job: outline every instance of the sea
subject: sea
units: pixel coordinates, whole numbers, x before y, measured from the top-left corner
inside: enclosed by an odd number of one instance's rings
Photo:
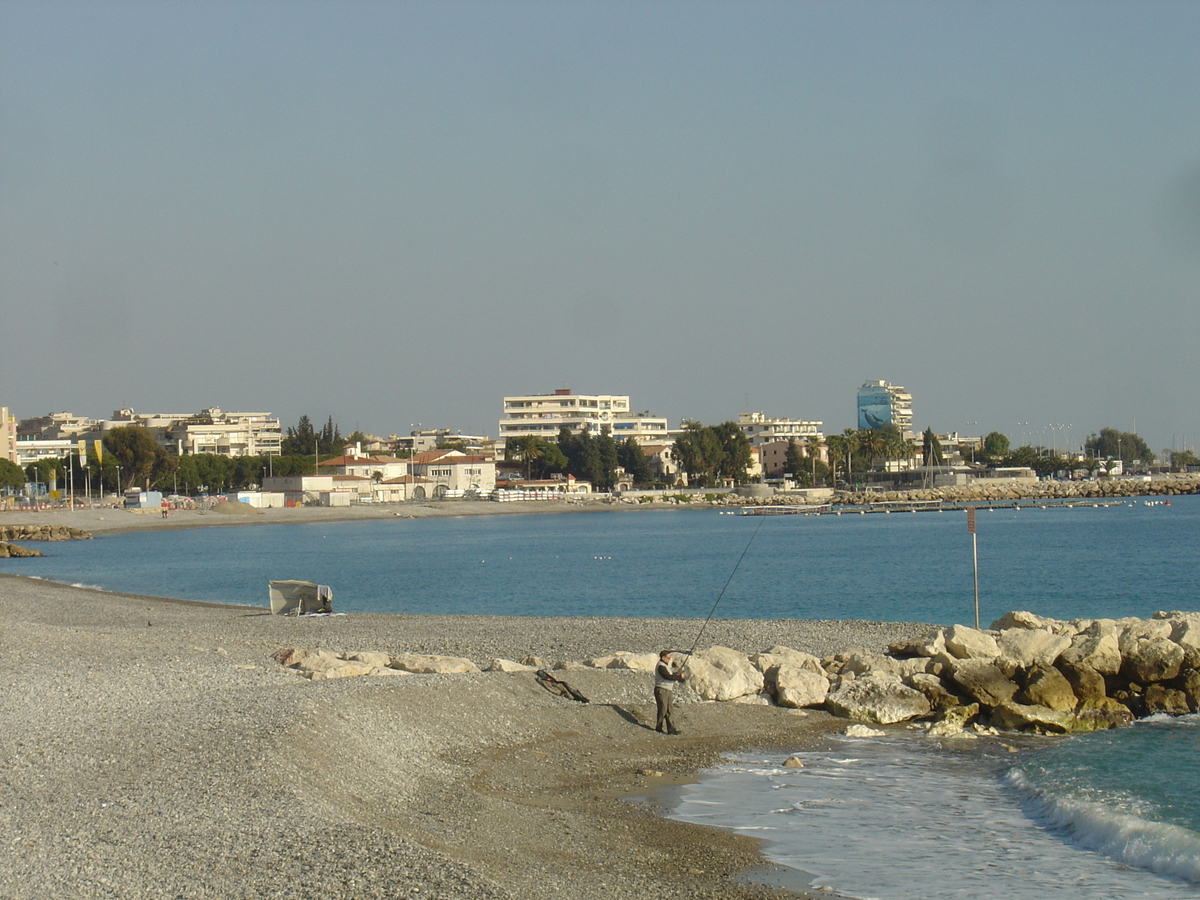
[[[962,511],[749,517],[714,509],[539,515],[455,516],[182,530],[100,535],[95,540],[41,545],[43,559],[0,560],[0,570],[126,593],[264,606],[268,579],[298,578],[331,585],[337,612],[590,616],[842,619],[972,624],[975,615],[972,541]],[[728,758],[678,794],[671,816],[756,836],[770,860],[795,870],[803,881],[864,900],[966,898],[1200,898],[1200,717],[1146,719],[1129,728],[1069,738],[1005,737],[997,741],[935,740],[901,728],[870,738],[831,737],[821,746],[795,749],[804,767],[783,768],[785,753],[746,752]],[[1200,610],[1200,496],[1160,501],[1136,498],[1101,506],[985,508],[976,513],[975,552],[981,625],[1017,608],[1056,618],[1149,616],[1158,610]]]

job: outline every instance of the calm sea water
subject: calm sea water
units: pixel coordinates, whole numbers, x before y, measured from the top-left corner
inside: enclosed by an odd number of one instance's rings
[[[0,570],[119,591],[207,601],[265,605],[267,580],[297,578],[331,585],[338,611],[697,617],[705,617],[745,551],[716,615],[731,618],[849,618],[890,621],[970,622],[973,618],[971,546],[963,512],[790,517],[742,517],[710,511],[634,511],[622,513],[481,516],[200,529],[103,536],[91,541],[42,545],[44,559],[0,560]],[[1135,502],[1107,508],[993,510],[978,514],[981,621],[985,624],[1012,608],[1057,617],[1147,615],[1158,609],[1196,608],[1200,569],[1194,541],[1200,532],[1200,498],[1187,496],[1164,508]]]
[[[759,518],[721,515],[714,511],[636,512],[620,514],[518,515],[221,528],[104,536],[93,541],[43,545],[45,559],[0,561],[0,570],[123,592],[265,606],[268,579],[299,578],[330,584],[338,611],[704,617],[729,580],[716,615],[733,618],[852,618],[889,621],[970,622],[973,617],[971,547],[962,512]],[[1200,721],[1187,717],[1066,740],[1023,742],[1019,754],[956,751],[914,735],[839,740],[831,750],[801,752],[805,769],[783,769],[778,756],[739,755],[686,790],[675,815],[762,836],[768,854],[851,896],[887,900],[959,898],[1200,898],[1200,795],[1191,774],[1200,769]],[[978,514],[981,619],[984,624],[1013,608],[1061,618],[1147,616],[1160,609],[1200,609],[1200,498],[1187,496],[1165,507],[1133,501],[1107,508],[994,510]]]

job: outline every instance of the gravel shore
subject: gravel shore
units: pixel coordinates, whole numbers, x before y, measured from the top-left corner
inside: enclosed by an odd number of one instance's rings
[[[563,675],[593,702],[580,705],[546,693],[528,674],[405,675],[312,682],[278,666],[270,656],[281,647],[448,653],[486,664],[492,657],[582,659],[612,651],[691,645],[700,623],[694,620],[563,619],[358,615],[300,620],[268,616],[265,611],[96,592],[13,576],[0,576],[2,691],[0,695],[0,820],[6,847],[0,859],[0,896],[7,898],[464,898],[754,898],[784,896],[797,883],[761,867],[755,841],[661,818],[654,796],[739,746],[775,747],[784,755],[846,725],[824,714],[733,703],[684,703],[680,738],[655,734],[649,676],[614,670],[572,670]],[[877,649],[921,626],[846,622],[713,621],[703,641],[752,651],[779,643],[820,654],[857,645]]]

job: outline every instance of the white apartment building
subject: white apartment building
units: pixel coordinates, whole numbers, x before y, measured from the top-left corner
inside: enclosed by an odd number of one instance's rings
[[[11,416],[7,407],[0,407],[0,459],[5,459],[13,463],[17,463],[16,446],[17,424],[15,418]]]
[[[281,456],[282,431],[279,420],[264,412],[225,412],[213,406],[194,414],[162,414],[140,415],[128,409],[114,412],[112,421],[105,424],[106,428],[131,424],[144,426],[167,452],[176,455],[209,453],[233,457],[246,456]]]
[[[794,439],[803,446],[809,437],[816,437],[823,442],[824,437],[820,429],[824,422],[781,418],[768,418],[763,412],[739,413],[738,420],[739,426],[753,447],[780,441],[786,442]]]
[[[861,430],[875,429],[890,425],[894,425],[905,439],[912,437],[912,396],[905,388],[882,381],[867,381],[857,391],[857,427]]]
[[[588,428],[597,435],[604,427],[610,428],[614,439],[621,440],[631,437],[639,443],[660,443],[669,440],[667,419],[648,414],[631,412],[629,396],[609,395],[578,395],[564,388],[549,394],[504,397],[504,417],[498,423],[499,442],[503,442],[510,438],[531,435],[553,440],[564,425],[575,433]]]

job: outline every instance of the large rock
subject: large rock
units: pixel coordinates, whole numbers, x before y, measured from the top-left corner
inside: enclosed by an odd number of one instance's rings
[[[1140,685],[1170,680],[1179,674],[1183,663],[1184,653],[1182,647],[1165,637],[1138,637],[1122,643],[1123,660],[1121,674]]]
[[[407,653],[391,657],[390,666],[407,672],[422,674],[458,674],[477,673],[481,670],[469,659],[436,655],[424,655]]]
[[[1044,629],[1049,630],[1053,625],[1057,624],[1056,620],[1042,617],[1027,611],[1010,611],[990,624],[990,629],[994,631],[1001,631],[1018,628],[1025,629]]]
[[[1055,667],[1037,667],[1029,674],[1025,687],[1018,698],[1031,705],[1046,707],[1059,712],[1071,712],[1076,708],[1078,700],[1068,679]]]
[[[1086,666],[1102,674],[1114,674],[1119,671],[1121,664],[1121,654],[1115,624],[1108,620],[1096,620],[1071,640],[1071,644],[1061,654],[1064,661],[1077,665]]]
[[[778,705],[789,708],[800,708],[821,706],[826,700],[830,685],[826,677],[809,669],[786,665],[781,665],[774,670],[774,696]]]
[[[858,676],[873,674],[887,675],[900,677],[901,673],[897,660],[859,648],[839,654],[834,658],[840,663],[840,673]]]
[[[945,631],[945,645],[947,653],[958,659],[981,659],[990,661],[999,656],[1000,651],[995,638],[983,631],[957,624]]]
[[[905,685],[897,677],[884,675],[868,675],[863,677],[845,681],[827,696],[826,706],[833,714],[858,721],[879,724],[890,724],[928,715],[931,711],[929,701],[918,691]]]
[[[362,663],[373,668],[381,668],[390,666],[390,656],[385,653],[373,651],[367,651],[348,654],[345,659]]]
[[[994,727],[1006,730],[1028,730],[1043,734],[1063,734],[1086,729],[1081,729],[1071,713],[1061,712],[1044,707],[1007,701],[993,708],[990,713],[990,722]]]
[[[1118,632],[1119,644],[1122,655],[1126,654],[1135,644],[1149,640],[1155,640],[1162,639],[1169,640],[1174,629],[1173,623],[1167,620],[1155,619],[1136,619],[1126,623]]]
[[[1190,711],[1194,713],[1200,711],[1200,670],[1189,668],[1183,672],[1176,682],[1176,687],[1183,691],[1187,700]]]
[[[1104,676],[1086,664],[1078,663],[1073,663],[1063,658],[1058,667],[1070,685],[1073,692],[1079,702],[1099,700],[1107,696]]]
[[[535,671],[534,667],[529,666],[510,660],[503,658],[493,658],[484,671],[490,672],[517,673]]]
[[[932,710],[938,712],[957,707],[963,705],[963,699],[947,689],[940,678],[934,675],[925,673],[916,673],[904,678],[904,683],[923,694],[929,702]]]
[[[363,676],[368,675],[377,669],[368,665],[355,661],[341,660],[341,664],[318,670],[310,671],[309,676],[313,681]]]
[[[610,655],[586,661],[587,667],[611,669],[623,669],[644,672],[653,672],[658,662],[658,654],[652,652],[636,653],[625,651],[619,651]]]
[[[1200,614],[1176,613],[1171,613],[1167,615],[1179,617],[1175,619],[1169,619],[1172,623],[1172,631],[1169,638],[1184,650],[1184,659],[1183,668],[1188,669],[1195,669],[1200,668]]]
[[[1003,674],[995,665],[981,660],[961,660],[950,662],[946,667],[944,674],[949,681],[983,706],[992,707],[1011,700],[1018,690],[1017,685]]]
[[[1148,686],[1144,695],[1145,708],[1148,715],[1163,713],[1175,716],[1189,714],[1190,710],[1187,696],[1184,691],[1155,683]]]
[[[729,648],[713,646],[692,656],[686,667],[687,683],[697,695],[706,700],[731,700],[744,696],[758,693],[763,689],[764,681],[762,674],[751,663],[748,657]]]
[[[1051,666],[1061,653],[1071,645],[1071,638],[1048,630],[1019,627],[1001,631],[998,639],[1000,658],[1019,668],[1027,668],[1038,665]]]
[[[795,668],[806,669],[817,674],[826,675],[819,659],[813,655],[782,646],[777,645],[763,652],[752,654],[748,657],[752,664],[765,676],[773,676],[772,670],[782,665],[787,665]]]
[[[1102,730],[1130,725],[1133,721],[1134,717],[1130,709],[1116,699],[1105,697],[1098,700],[1082,701],[1074,714],[1080,730]]]
[[[892,656],[900,658],[916,657],[933,658],[946,651],[944,629],[935,629],[914,640],[897,642],[890,645],[888,651]]]
[[[44,555],[40,551],[33,549],[23,547],[16,544],[0,541],[0,558],[28,558],[41,557]]]

